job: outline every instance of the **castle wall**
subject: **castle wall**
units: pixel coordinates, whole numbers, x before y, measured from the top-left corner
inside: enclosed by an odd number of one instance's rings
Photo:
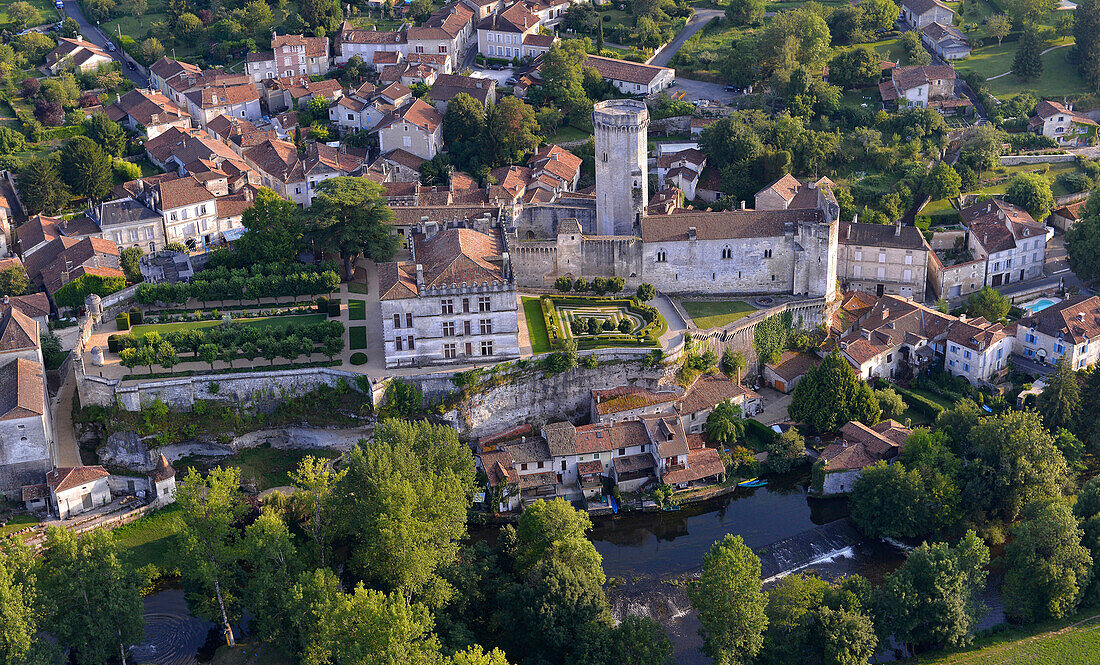
[[[795,235],[766,238],[747,238],[644,243],[642,251],[642,278],[665,293],[678,294],[791,294],[794,285]],[[723,258],[725,249],[729,250],[730,258]],[[663,250],[665,261],[657,260]]]
[[[508,249],[514,277],[518,288],[550,288],[558,276],[566,275],[591,279],[595,277],[623,277],[628,289],[634,289],[641,281],[641,240],[632,236],[602,236],[560,235],[554,240],[518,241],[514,235],[508,235]]]
[[[556,237],[560,223],[565,219],[577,219],[584,233],[589,234],[597,234],[596,207],[595,199],[584,205],[543,204],[524,206],[515,221],[517,236],[522,239],[543,239]]]

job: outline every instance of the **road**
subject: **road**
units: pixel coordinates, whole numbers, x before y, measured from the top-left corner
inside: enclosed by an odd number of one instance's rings
[[[73,0],[65,0],[64,5],[65,14],[77,21],[80,26],[81,33],[86,40],[106,50],[107,38],[97,26],[88,21],[78,4]],[[126,61],[122,56],[121,50],[110,53],[111,57],[121,63],[123,74],[139,87],[148,87],[150,81],[138,71],[131,71],[126,65]]]
[[[708,9],[697,9],[684,27],[676,37],[656,54],[650,62],[650,64],[661,66],[667,66],[673,56],[691,36],[704,27],[712,18],[724,16],[724,10]]]

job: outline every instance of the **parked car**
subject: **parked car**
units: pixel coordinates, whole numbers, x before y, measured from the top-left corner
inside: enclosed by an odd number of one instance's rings
[[[130,61],[127,61],[126,66],[127,64],[127,68],[131,71],[136,71],[136,67],[134,63]]]
[[[511,76],[506,79],[506,85],[514,85],[519,81],[513,76]]]

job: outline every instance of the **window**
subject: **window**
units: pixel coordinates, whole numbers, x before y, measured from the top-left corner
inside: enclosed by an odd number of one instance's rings
[[[478,312],[487,312],[491,311],[491,301],[490,297],[486,296],[480,296],[478,299]]]
[[[452,359],[456,358],[457,354],[456,343],[444,343],[443,346],[443,354],[445,359]]]
[[[407,136],[403,136],[403,145],[406,147],[411,147],[411,137]]]
[[[965,372],[969,372],[970,370],[970,366],[968,363],[964,363],[963,366],[963,368]]]
[[[528,464],[526,463],[522,463],[521,465],[521,469],[522,471],[526,471],[528,468]]]
[[[908,254],[904,257],[904,264],[907,265],[912,265],[913,263],[913,256]]]
[[[969,350],[964,350],[963,355],[964,358],[969,360],[971,357],[971,351]]]
[[[955,360],[950,360],[949,362],[949,366],[952,367],[956,366],[955,365]]]
[[[772,250],[770,249],[765,249],[763,253],[763,257],[766,258],[771,258],[772,256]]]
[[[199,214],[202,215],[206,215],[207,213],[207,209],[206,205],[201,205],[199,208]]]
[[[347,120],[349,121],[353,121],[354,119],[354,118],[353,114],[349,113],[347,115]]]
[[[399,313],[395,313],[393,316],[393,326],[396,330],[401,327],[401,317]]]
[[[410,350],[415,350],[414,336],[410,335],[407,337],[407,341],[408,349]]]
[[[885,277],[885,269],[882,267],[878,267],[877,270],[877,275],[878,279],[884,279]]]
[[[482,335],[487,335],[492,334],[492,319],[481,319],[480,322],[480,331]]]
[[[721,259],[732,259],[732,250],[729,246],[725,246],[722,251]]]
[[[403,349],[403,338],[399,337],[395,337],[395,350],[398,351],[402,351]]]
[[[471,322],[468,320],[463,321],[463,333],[466,337],[471,335]]]
[[[441,314],[454,314],[454,303],[452,299],[443,299],[441,302]]]
[[[853,276],[857,278],[861,277],[862,270],[862,266],[857,264],[853,268]]]
[[[626,449],[624,448],[619,448],[618,451],[618,455],[622,456],[626,454]]]
[[[481,356],[493,356],[493,341],[483,341],[481,344]]]
[[[912,270],[910,269],[905,269],[903,272],[903,280],[907,282],[911,281],[912,279]]]
[[[470,312],[470,302],[469,298],[462,298],[462,310],[465,314]]]
[[[667,256],[665,250],[661,249],[656,252],[656,263],[663,263],[667,261]]]
[[[892,354],[888,354],[886,359],[888,363],[892,362]]]
[[[543,461],[539,461],[537,464],[537,468],[539,469],[543,469],[544,467],[544,463]]]
[[[955,345],[951,345],[950,347],[950,351],[953,353],[957,353],[958,351],[958,347]]]
[[[412,313],[406,313],[406,327],[411,328],[413,327],[413,317]]]
[[[455,337],[455,322],[451,321],[442,323],[442,337]]]
[[[1003,349],[998,349],[996,357],[997,361],[998,360],[1002,359],[1003,355]]]
[[[862,251],[858,250],[857,249],[854,253],[854,260],[857,261],[862,261]]]
[[[878,254],[878,263],[885,263],[886,259],[886,255],[883,251]]]

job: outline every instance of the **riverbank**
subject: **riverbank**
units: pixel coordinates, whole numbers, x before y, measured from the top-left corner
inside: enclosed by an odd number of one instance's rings
[[[923,655],[900,662],[905,663],[935,665],[1008,665],[1026,663],[1052,665],[1095,663],[1100,656],[1100,610],[1092,609],[1058,622],[1022,627],[1014,627],[991,635],[979,636],[968,650],[949,653],[939,652]]]

